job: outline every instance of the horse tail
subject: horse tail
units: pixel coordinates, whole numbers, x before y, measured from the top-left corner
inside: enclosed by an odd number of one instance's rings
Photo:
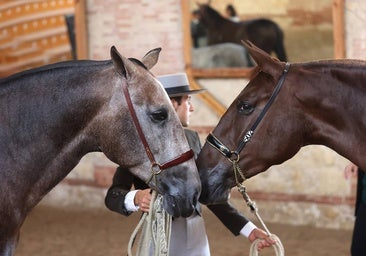
[[[275,45],[275,49],[274,49],[277,56],[280,61],[287,61],[287,57],[286,52],[284,46],[284,34],[281,28],[277,25],[276,28],[277,28],[276,31],[277,35]]]

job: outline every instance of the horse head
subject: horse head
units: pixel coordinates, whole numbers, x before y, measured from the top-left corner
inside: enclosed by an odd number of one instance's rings
[[[189,216],[195,209],[201,189],[198,172],[182,127],[169,98],[159,81],[147,70],[154,66],[158,58],[160,47],[147,53],[140,61],[132,58],[128,59],[119,54],[116,49],[112,46],[111,54],[114,70],[112,80],[114,84],[109,102],[104,106],[103,111],[96,120],[95,125],[91,125],[94,136],[98,138],[98,147],[109,159],[130,171],[164,196],[164,206],[168,213],[174,216]]]
[[[242,181],[268,169],[271,165],[278,164],[294,155],[302,147],[301,135],[293,133],[283,134],[282,130],[297,130],[296,122],[285,122],[289,118],[296,118],[296,116],[289,116],[291,112],[285,108],[291,99],[286,97],[287,91],[292,90],[287,87],[281,89],[273,98],[273,102],[267,106],[279,80],[288,83],[291,78],[286,78],[284,74],[285,64],[272,57],[248,41],[243,43],[257,64],[253,77],[248,84],[234,100],[220,120],[217,126],[209,136],[200,153],[197,162],[202,184],[202,191],[200,200],[204,203],[209,203],[227,200],[230,189]],[[234,162],[239,167],[243,175],[234,173]],[[280,140],[294,142],[285,145],[280,144]],[[236,174],[239,180],[235,179]]]
[[[221,27],[226,24],[223,24],[224,20],[226,23],[227,21],[231,22],[231,21],[222,16],[220,13],[210,6],[210,3],[205,4],[201,4],[197,3],[199,12],[200,22],[208,28],[213,29]]]

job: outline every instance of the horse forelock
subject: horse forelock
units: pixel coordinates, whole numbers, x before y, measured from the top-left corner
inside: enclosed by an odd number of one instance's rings
[[[146,70],[148,70],[148,69],[140,60],[133,58],[128,58],[129,60],[138,65],[142,67]]]

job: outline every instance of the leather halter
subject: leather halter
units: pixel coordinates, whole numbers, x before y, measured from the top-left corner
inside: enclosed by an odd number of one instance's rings
[[[252,126],[246,133],[242,139],[240,140],[236,150],[232,151],[226,146],[216,137],[211,132],[206,139],[209,144],[216,149],[228,159],[232,162],[239,162],[239,155],[242,150],[248,142],[249,142],[253,135],[255,130],[272,104],[279,92],[285,80],[290,68],[290,63],[286,62],[284,70],[273,92],[265,106],[258,117],[255,122]]]
[[[151,151],[145,136],[143,132],[139,122],[134,108],[132,102],[126,83],[123,83],[122,87],[131,116],[139,136],[141,141],[143,144],[147,155],[151,163],[151,177],[147,180],[146,184],[148,184],[154,176],[160,174],[161,171],[182,163],[191,159],[194,155],[193,150],[191,149],[183,153],[179,156],[169,161],[162,164],[157,163]]]

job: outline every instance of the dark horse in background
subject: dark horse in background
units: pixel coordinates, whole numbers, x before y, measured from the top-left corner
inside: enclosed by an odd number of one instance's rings
[[[161,49],[157,48],[147,53],[141,61],[122,57],[113,46],[111,52],[112,60],[102,61],[76,61],[64,62],[22,72],[4,79],[0,80],[0,256],[8,256],[14,254],[19,235],[20,228],[31,209],[76,166],[82,157],[89,152],[101,151],[112,161],[126,168],[143,180],[148,181],[152,171],[162,172],[148,184],[164,196],[164,208],[174,216],[189,216],[194,211],[201,189],[197,169],[190,150],[183,129],[167,95],[162,86],[148,70],[156,64]],[[138,131],[136,123],[138,123],[149,149],[148,152]],[[157,162],[151,164],[151,157]],[[166,170],[158,167],[161,163]]]
[[[284,46],[284,35],[282,29],[274,22],[268,19],[263,18],[259,19],[247,20],[239,22],[234,22],[222,16],[214,9],[207,4],[199,4],[200,20],[207,29],[207,41],[208,45],[211,45],[229,42],[239,44],[241,45],[241,40],[248,40],[254,43],[258,47],[270,54],[275,53],[280,61],[287,61],[286,52]]]
[[[203,203],[211,203],[226,200],[229,192],[232,187],[246,179],[265,171],[271,166],[280,164],[294,156],[304,146],[313,144],[327,146],[365,170],[366,166],[365,154],[366,150],[366,62],[358,60],[326,60],[303,63],[286,64],[273,58],[249,42],[245,46],[258,65],[255,69],[252,79],[232,103],[220,120],[217,126],[208,137],[197,159],[202,185],[201,199]],[[243,176],[236,181],[233,168],[236,161],[242,172]]]

